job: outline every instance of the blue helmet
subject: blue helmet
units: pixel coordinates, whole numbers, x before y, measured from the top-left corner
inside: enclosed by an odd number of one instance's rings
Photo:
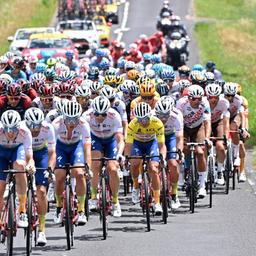
[[[99,69],[104,70],[105,70],[109,69],[110,65],[110,61],[108,59],[104,58],[104,60],[103,58],[99,64]]]
[[[194,71],[203,71],[204,69],[204,67],[200,64],[195,64],[192,69]]]
[[[70,50],[68,50],[65,54],[66,57],[69,58],[73,58],[74,56],[74,52]]]
[[[174,81],[176,76],[174,71],[171,69],[164,69],[160,74],[160,78],[163,80],[170,80]]]
[[[120,58],[117,63],[117,67],[121,69],[124,69],[125,67],[126,60],[124,58]]]
[[[35,72],[38,73],[44,73],[45,69],[46,70],[48,66],[46,64],[42,63],[37,63],[36,65]]]
[[[99,76],[99,69],[97,67],[93,66],[92,68],[91,66],[88,72],[88,79],[97,79]]]
[[[104,50],[100,48],[98,48],[98,50],[97,48],[95,53],[97,57],[104,57],[106,54]]]
[[[143,56],[144,61],[151,61],[152,55],[151,53],[144,53]]]
[[[161,56],[158,54],[153,54],[151,57],[151,62],[154,63],[160,63],[161,61]]]

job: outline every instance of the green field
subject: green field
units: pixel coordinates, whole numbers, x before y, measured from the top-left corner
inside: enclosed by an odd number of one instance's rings
[[[236,82],[240,83],[242,86],[242,94],[249,100],[250,122],[250,132],[252,136],[248,143],[250,145],[256,145],[256,120],[254,117],[256,113],[256,60],[255,56],[256,50],[256,0],[195,0],[195,7],[197,18],[204,17],[203,22],[197,22],[195,28],[195,34],[199,45],[200,53],[200,58],[203,64],[208,60],[213,60],[217,63],[217,68],[222,71],[225,81]]]
[[[0,26],[0,54],[2,54],[8,50],[9,44],[7,40],[7,37],[14,34],[17,29],[23,27],[29,27],[48,26],[51,21],[57,6],[57,0],[14,0],[10,1],[4,0],[0,0],[0,21],[1,19]]]

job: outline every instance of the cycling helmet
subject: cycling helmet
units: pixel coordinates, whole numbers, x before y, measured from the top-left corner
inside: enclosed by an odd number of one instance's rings
[[[126,68],[125,67],[126,61],[124,58],[122,58],[118,60],[117,63],[117,68],[122,69]]]
[[[87,87],[90,89],[91,85],[92,86],[93,83],[94,82],[88,79],[84,79],[86,80],[83,80],[80,86]]]
[[[45,83],[46,79],[45,75],[42,73],[35,73],[30,77],[30,81],[31,83],[33,88],[37,91],[38,91],[39,87]]]
[[[169,85],[168,87],[167,83],[163,82],[161,82],[157,84],[156,89],[159,94],[161,97],[165,95],[168,95],[169,91]]]
[[[7,65],[9,60],[6,56],[0,56],[0,64],[4,64]]]
[[[221,94],[222,90],[221,86],[217,85],[219,84],[212,83],[210,84],[209,84],[205,87],[205,91],[207,96],[219,96]]]
[[[106,75],[104,78],[103,83],[108,85],[113,84],[114,84],[116,80],[116,76],[114,75]]]
[[[47,68],[47,65],[43,63],[37,63],[36,66],[35,71],[38,73],[44,73]]]
[[[80,117],[82,113],[82,108],[80,104],[74,101],[63,101],[62,104],[62,111],[61,111],[64,118],[71,118]]]
[[[4,127],[7,128],[11,128],[18,127],[19,123],[20,125],[21,119],[20,115],[17,111],[13,110],[8,110],[4,112],[1,117],[1,121]]]
[[[145,74],[148,78],[153,79],[155,78],[156,74],[154,70],[150,69],[149,69],[145,71]]]
[[[128,70],[132,69],[135,69],[135,62],[131,61],[127,61],[125,64],[125,69],[127,70],[130,69]]]
[[[155,108],[155,113],[158,115],[163,115],[170,114],[170,113],[173,109],[175,105],[175,100],[170,96],[164,96],[166,97],[161,97],[159,101],[156,103]]]
[[[55,70],[52,68],[47,68],[44,72],[44,74],[47,80],[48,79],[54,79],[56,75]]]
[[[77,87],[75,91],[75,96],[78,97],[85,97],[90,98],[91,94],[91,91],[89,87],[87,86],[82,85],[78,87]]]
[[[9,51],[5,53],[5,55],[8,59],[9,60],[10,60],[14,58],[14,53]]]
[[[213,72],[216,67],[216,64],[212,61],[208,61],[206,64],[206,70],[209,71]]]
[[[24,115],[24,119],[27,125],[27,126],[31,126],[31,124],[39,125],[40,124],[44,121],[44,114],[42,110],[38,108],[34,107],[30,107],[32,108],[27,109]]]
[[[182,65],[182,66],[178,68],[178,72],[180,76],[189,76],[190,70],[191,69],[187,66],[186,65]]]
[[[91,91],[94,92],[98,92],[103,88],[103,84],[100,82],[95,81],[95,82],[92,83],[90,87]]]
[[[134,83],[130,85],[129,90],[132,95],[136,95],[139,96],[140,95],[140,91],[139,86],[135,83]]]
[[[69,52],[68,50],[65,54],[66,58],[73,58],[74,56],[74,52],[69,50]]]
[[[11,84],[13,82],[13,78],[9,75],[4,73],[5,74],[1,74],[0,77],[0,79],[4,79],[6,81],[7,85]]]
[[[123,83],[118,86],[118,90],[122,92],[128,92],[130,87],[134,84],[136,84],[134,81],[130,80],[125,80]]]
[[[232,82],[227,82],[226,84],[225,82],[224,89],[224,95],[233,95],[233,96],[237,94],[237,84]]]
[[[114,99],[116,95],[115,89],[110,86],[104,86],[102,90],[101,91],[101,95],[104,96],[110,100]]]
[[[38,61],[38,60],[37,56],[33,55],[30,55],[28,58],[28,63],[30,64],[39,62]]]
[[[66,82],[62,82],[59,86],[59,92],[60,96],[62,94],[69,94],[73,95],[75,90],[75,87],[70,83]]]
[[[212,72],[205,72],[204,75],[205,78],[207,83],[214,83],[215,80],[214,75]]]
[[[146,117],[150,117],[151,115],[151,109],[150,105],[144,102],[141,102],[137,104],[134,110],[134,116],[139,119],[142,119]]]
[[[23,67],[25,63],[22,57],[16,57],[14,58],[12,63],[16,65],[21,68],[22,67]]]
[[[6,94],[9,96],[21,96],[22,92],[22,88],[21,88],[20,84],[14,82],[14,83],[11,84],[7,86],[7,90]]]
[[[145,82],[140,85],[140,94],[142,97],[145,96],[153,96],[155,92],[155,86],[152,80],[146,80]]]
[[[70,70],[63,70],[60,74],[59,73],[58,80],[63,81],[67,81],[71,79],[72,77],[72,72],[71,74]]]
[[[0,91],[1,93],[5,91],[7,86],[7,83],[5,79],[1,78],[0,79]]]
[[[119,75],[116,75],[115,78],[115,84],[118,85],[122,84],[124,81],[124,77]]]
[[[160,73],[160,77],[163,81],[168,80],[174,81],[176,76],[175,75],[174,71],[170,69],[165,69]]]
[[[99,76],[99,69],[98,68],[93,66],[92,68],[91,66],[88,72],[88,79],[97,79]]]
[[[24,92],[28,91],[31,85],[29,81],[24,79],[18,79],[17,82],[21,87],[22,88],[22,92]]]
[[[128,71],[127,74],[128,79],[131,80],[136,81],[139,77],[139,72],[137,70],[133,69],[132,69]]]
[[[144,61],[151,61],[152,55],[151,53],[144,53],[143,56]]]
[[[103,58],[99,64],[99,69],[104,70],[108,70],[110,67],[110,61],[108,59],[104,58],[104,60]]]
[[[104,57],[105,55],[105,51],[103,49],[99,48],[95,50],[97,51],[95,53],[97,57]]]
[[[192,73],[191,78],[192,84],[205,85],[207,81],[203,73],[201,72],[193,74]]]
[[[117,70],[115,68],[111,67],[107,70],[106,70],[105,74],[106,76],[109,75],[113,75],[111,76],[117,75]]]
[[[161,61],[161,56],[158,54],[153,54],[151,57],[151,63],[160,63]]]
[[[191,97],[196,98],[203,97],[204,95],[204,90],[201,86],[197,85],[192,85],[188,87],[188,96]]]
[[[192,71],[203,71],[204,69],[204,67],[200,64],[196,64],[192,67]]]
[[[55,87],[53,85],[49,84],[45,84],[45,85],[39,87],[39,92],[41,96],[54,96],[55,91]]]
[[[102,114],[106,113],[109,109],[110,107],[110,103],[109,99],[103,96],[97,96],[92,102],[92,107],[93,111],[97,113]]]
[[[179,81],[178,84],[178,90],[181,92],[183,92],[185,88],[189,88],[187,87],[191,86],[191,82],[189,80],[183,79]]]

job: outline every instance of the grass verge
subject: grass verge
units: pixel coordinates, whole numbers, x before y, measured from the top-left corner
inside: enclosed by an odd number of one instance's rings
[[[18,28],[29,27],[48,26],[51,21],[57,6],[57,0],[11,0],[13,1],[0,0],[0,21],[1,19],[0,28],[0,54],[2,54],[8,50],[9,46],[7,39],[8,36],[13,35]]]
[[[256,0],[207,0],[195,0],[195,5],[196,15],[207,18],[210,17],[209,22],[205,21],[196,23],[195,30],[195,34],[198,42],[201,62],[204,63],[208,60],[213,60],[217,63],[217,68],[222,71],[225,81],[237,82],[242,85],[242,94],[248,99],[249,103],[250,119],[249,117],[250,127],[250,131],[252,138],[248,141],[248,145],[256,145],[256,119],[254,118],[256,114],[256,60],[255,56],[256,48],[256,13],[252,11],[256,10]]]

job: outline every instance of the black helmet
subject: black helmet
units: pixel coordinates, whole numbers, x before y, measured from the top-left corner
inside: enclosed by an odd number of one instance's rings
[[[15,57],[13,61],[13,64],[17,65],[19,67],[23,67],[24,63],[24,61],[22,57]]]
[[[216,68],[216,64],[212,61],[208,61],[206,64],[206,70],[208,71],[212,71]]]

